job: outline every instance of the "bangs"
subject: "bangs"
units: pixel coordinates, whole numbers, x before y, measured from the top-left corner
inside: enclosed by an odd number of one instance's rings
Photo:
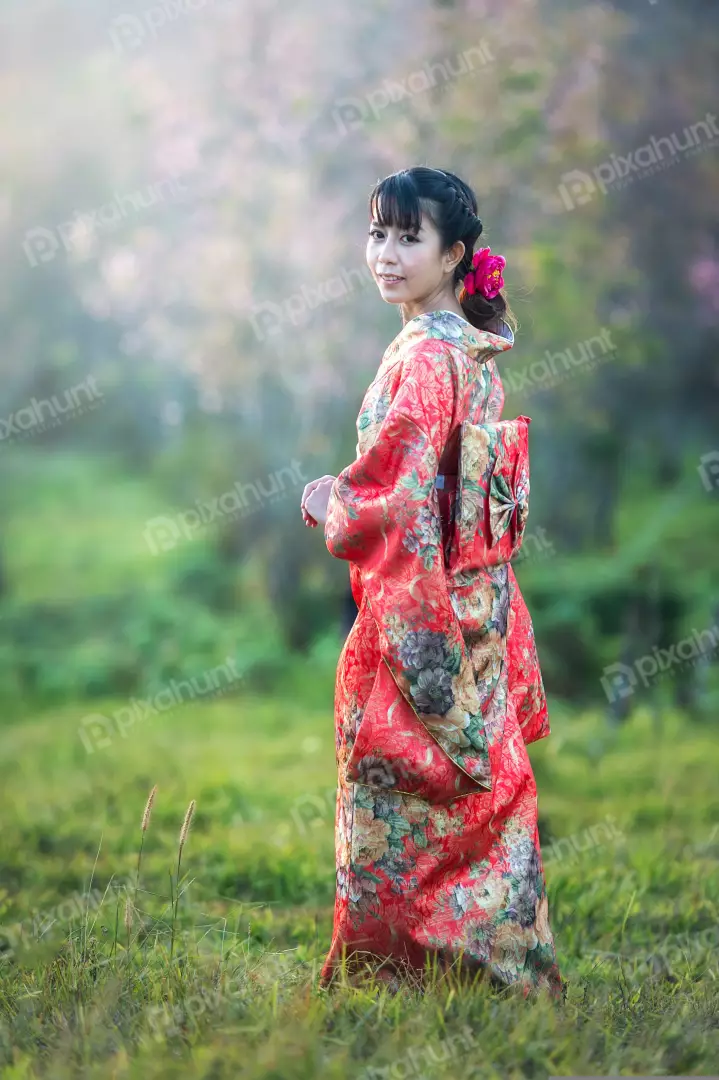
[[[378,224],[384,228],[395,226],[404,231],[419,232],[421,225],[423,211],[428,212],[423,206],[413,179],[406,171],[389,175],[376,185],[370,196],[370,206],[371,212]]]

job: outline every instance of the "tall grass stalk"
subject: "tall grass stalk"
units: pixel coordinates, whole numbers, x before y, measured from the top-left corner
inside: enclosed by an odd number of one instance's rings
[[[126,897],[124,921],[127,937],[127,960],[126,962],[129,966],[131,951],[132,912],[130,898]]]
[[[142,856],[143,852],[145,835],[147,831],[150,821],[152,808],[158,788],[159,787],[155,784],[150,792],[146,803],[141,822],[141,840],[136,870],[136,875],[132,905],[133,909],[137,909],[137,897],[139,889]]]
[[[141,842],[138,857],[135,886],[134,899],[136,901],[139,885],[141,864],[145,835],[150,822],[151,812],[158,786],[154,785],[148,797],[143,814],[141,825]]]
[[[175,934],[180,892],[180,873],[182,853],[196,805],[194,798],[189,804],[180,833],[177,868],[175,886],[175,894],[173,908],[171,936],[170,956],[170,960],[172,960],[174,949]]]

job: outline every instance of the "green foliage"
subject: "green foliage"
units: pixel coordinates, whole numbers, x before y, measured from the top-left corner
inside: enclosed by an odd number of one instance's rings
[[[303,655],[287,656],[283,628],[272,609],[263,583],[263,552],[253,552],[240,561],[221,549],[222,533],[208,528],[201,536],[180,537],[172,549],[153,553],[145,540],[147,522],[174,509],[161,498],[159,483],[126,475],[118,461],[71,454],[50,455],[40,451],[5,455],[5,476],[13,474],[17,482],[2,489],[3,510],[10,523],[5,550],[5,595],[0,598],[0,693],[11,711],[31,712],[34,706],[120,695],[152,695],[161,692],[171,680],[198,678],[232,657],[246,687],[266,688],[291,681]],[[295,603],[319,649],[326,640],[336,660],[341,644],[327,629],[327,613],[332,604],[324,582],[305,576]]]

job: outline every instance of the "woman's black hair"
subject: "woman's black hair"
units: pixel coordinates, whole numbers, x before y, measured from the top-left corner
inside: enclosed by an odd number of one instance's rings
[[[483,231],[483,225],[477,214],[477,200],[471,188],[453,173],[440,169],[418,166],[390,174],[374,186],[369,199],[370,212],[381,227],[392,225],[409,232],[419,232],[423,210],[429,216],[439,233],[445,251],[460,239],[465,245],[464,256],[454,271],[453,284],[455,288],[471,269],[475,245]],[[467,320],[478,329],[499,333],[502,320],[515,332],[517,328],[517,321],[502,291],[490,300],[477,291],[472,296],[462,287],[458,299]]]

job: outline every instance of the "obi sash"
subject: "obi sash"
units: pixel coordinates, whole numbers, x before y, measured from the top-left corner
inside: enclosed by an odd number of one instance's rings
[[[509,562],[520,550],[529,510],[529,475],[528,430],[532,418],[522,415],[515,419],[475,424],[465,421],[461,426],[458,472],[457,477],[440,473],[436,483],[443,531],[446,535],[445,558],[448,573],[458,573]]]

